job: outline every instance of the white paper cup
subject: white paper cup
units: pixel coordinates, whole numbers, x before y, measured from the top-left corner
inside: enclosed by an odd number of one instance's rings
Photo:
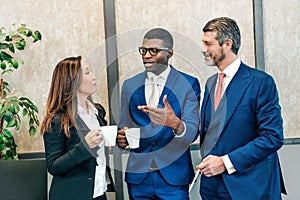
[[[116,140],[118,127],[115,125],[111,126],[101,126],[100,128],[102,135],[103,133],[104,141],[104,145],[107,146],[115,146],[116,144]]]
[[[135,149],[133,148],[137,148],[139,147],[140,135],[140,128],[128,128],[130,129],[126,129],[125,132],[126,137],[129,144],[130,148]]]

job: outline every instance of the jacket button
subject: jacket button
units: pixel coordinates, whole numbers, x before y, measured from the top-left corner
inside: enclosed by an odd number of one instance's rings
[[[152,147],[155,147],[156,145],[156,143],[154,141],[152,144]]]

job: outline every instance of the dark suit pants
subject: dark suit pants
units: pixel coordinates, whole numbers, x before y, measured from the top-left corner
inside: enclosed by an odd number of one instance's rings
[[[168,184],[164,179],[158,169],[155,171],[149,171],[145,178],[141,184],[131,184],[127,183],[129,196],[131,200],[172,200],[188,200],[189,198],[188,189],[188,185],[180,186],[176,186]],[[176,176],[176,174],[173,175]]]
[[[232,200],[232,199],[228,191],[221,175],[219,175],[211,177],[206,177],[205,175],[201,175],[200,189],[200,193],[202,200]]]

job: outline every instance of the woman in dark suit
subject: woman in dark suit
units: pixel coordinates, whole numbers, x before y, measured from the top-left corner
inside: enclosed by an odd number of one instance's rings
[[[46,106],[46,114],[41,125],[41,134],[43,135],[45,148],[47,167],[50,174],[53,175],[49,196],[50,200],[91,200],[93,199],[102,200],[106,199],[105,191],[107,190],[106,173],[106,159],[103,142],[103,136],[100,131],[100,126],[106,125],[105,114],[105,110],[101,105],[93,103],[91,97],[96,91],[96,80],[89,67],[82,60],[80,56],[67,58],[58,63],[53,72],[51,85]]]

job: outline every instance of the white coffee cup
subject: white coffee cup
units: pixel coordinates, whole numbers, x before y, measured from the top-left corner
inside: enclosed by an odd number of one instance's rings
[[[125,132],[126,137],[129,144],[129,147],[132,149],[137,148],[139,147],[140,135],[140,128],[128,128],[130,129],[126,129]]]
[[[116,125],[111,125],[113,126],[102,126],[101,125],[100,130],[103,135],[104,139],[104,145],[107,146],[115,146],[116,144],[116,140],[118,128]]]

